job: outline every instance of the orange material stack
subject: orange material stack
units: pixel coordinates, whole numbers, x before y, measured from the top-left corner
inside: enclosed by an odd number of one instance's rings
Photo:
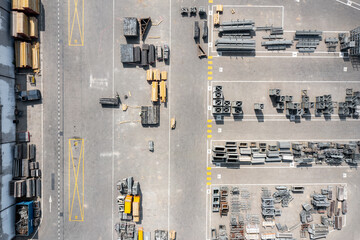
[[[28,39],[29,37],[29,20],[28,16],[21,12],[15,12],[13,11],[11,17],[12,15],[12,36],[16,38],[21,38]]]
[[[31,38],[33,38],[37,39],[38,37],[38,21],[36,17],[30,17],[29,20],[30,18],[29,25],[29,34]]]
[[[37,72],[38,71],[40,67],[39,50],[39,43],[37,42],[32,45],[32,67],[35,72]]]
[[[23,11],[27,13],[32,14],[38,15],[40,12],[40,0],[12,0],[12,10],[19,11]]]
[[[16,63],[16,67],[21,68],[33,67],[32,66],[31,47],[31,44],[26,42],[15,41],[15,53]]]
[[[12,0],[12,6],[11,21],[12,25],[11,32],[12,36],[16,39],[15,44],[15,60],[17,68],[32,68],[36,72],[40,72],[40,55],[39,51],[40,49],[38,40],[39,38],[39,32],[38,19],[37,17],[40,13],[40,0]]]

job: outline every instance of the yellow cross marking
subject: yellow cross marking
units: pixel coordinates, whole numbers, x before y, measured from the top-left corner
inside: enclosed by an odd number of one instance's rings
[[[208,80],[212,80],[213,78],[212,77],[208,77]]]
[[[211,175],[211,172],[207,172],[207,175]]]
[[[208,59],[213,59],[213,56],[208,56]]]
[[[84,221],[84,139],[69,139],[69,160],[68,164],[69,176],[68,181],[69,179],[69,221],[77,221],[81,222]],[[74,159],[73,146],[77,146],[79,142],[81,145],[79,156],[77,161]],[[73,220],[72,215],[74,208],[75,197],[77,197],[77,203],[75,206],[78,204],[78,209],[80,213],[80,220],[76,214]],[[71,196],[71,187],[74,183],[74,188]],[[82,177],[79,180],[79,172]],[[81,191],[82,196],[79,195]],[[72,168],[72,173],[71,174],[71,169]],[[82,189],[80,191],[79,187]],[[77,167],[75,164],[76,161]],[[72,141],[74,142],[72,145]],[[80,183],[79,185],[79,181],[81,181]]]
[[[209,129],[208,128],[207,133],[212,133],[212,131],[213,130]]]
[[[84,1],[86,0],[80,0],[83,5],[79,6],[79,4],[78,6],[79,0],[68,0],[68,42],[69,46],[84,46]],[[73,39],[74,31],[78,36],[81,39]],[[79,25],[77,30],[76,26],[74,29],[75,24]],[[81,15],[81,21],[79,15],[79,14]],[[74,15],[72,17],[71,19],[71,15]],[[80,8],[80,12],[79,13],[79,8]],[[73,10],[73,14],[72,13]]]
[[[212,66],[208,66],[208,70],[210,70],[214,68]]]
[[[207,138],[212,138],[212,135],[207,135]]]
[[[208,74],[211,75],[214,73],[210,71],[209,70]]]
[[[213,62],[212,61],[208,61],[208,64],[213,64]]]
[[[210,123],[213,121],[210,119],[208,119],[207,122]]]

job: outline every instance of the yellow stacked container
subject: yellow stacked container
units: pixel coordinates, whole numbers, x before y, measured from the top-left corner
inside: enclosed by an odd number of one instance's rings
[[[29,34],[31,38],[36,38],[37,40],[38,36],[38,21],[36,17],[30,17],[29,19],[29,23],[30,29]]]
[[[165,81],[161,81],[160,84],[160,102],[165,103],[166,101],[166,83]]]
[[[40,64],[39,49],[39,43],[34,43],[32,46],[32,67],[34,70],[38,70],[40,68]]]

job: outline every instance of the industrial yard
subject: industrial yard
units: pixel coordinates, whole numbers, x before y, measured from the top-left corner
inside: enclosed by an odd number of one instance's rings
[[[360,0],[267,0],[140,1],[30,0],[5,0],[0,3],[0,112],[1,150],[0,239],[51,239],[176,240],[227,240],[244,239],[298,240],[303,239],[360,240],[359,220],[360,143]]]

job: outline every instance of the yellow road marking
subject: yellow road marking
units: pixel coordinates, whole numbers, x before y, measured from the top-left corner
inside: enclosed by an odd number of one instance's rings
[[[213,130],[209,129],[208,128],[207,133],[212,133],[212,131]]]
[[[210,123],[213,121],[210,119],[208,119],[207,122]]]
[[[212,66],[208,66],[208,69],[211,70],[214,68]]]
[[[69,147],[68,152],[69,150],[68,170],[69,180],[68,184],[69,194],[68,198],[69,204],[69,221],[73,221],[84,222],[84,159],[85,161],[84,154],[84,139],[77,139],[69,139]],[[79,156],[74,156],[73,147],[76,147],[80,142],[80,149]],[[73,213],[74,209],[75,197],[77,197],[77,204],[75,204],[75,211],[79,210],[80,216],[80,220],[78,215],[75,215],[73,220]],[[71,188],[72,184],[74,184],[73,191]],[[77,205],[78,203],[78,209],[76,209]],[[79,178],[79,174],[81,175],[80,179]],[[72,173],[70,172],[72,167]],[[81,182],[79,183],[79,179]]]
[[[208,80],[212,80],[213,78],[212,77],[208,77]]]
[[[210,71],[209,70],[208,75],[212,75],[214,73]]]
[[[211,175],[211,172],[207,172],[207,175]]]
[[[213,64],[213,62],[212,61],[208,61],[208,64]]]
[[[211,182],[207,182],[207,185],[211,185]]]
[[[207,167],[207,170],[211,170],[211,167]]]
[[[206,126],[209,128],[212,128],[212,125],[210,124]]]
[[[208,56],[208,59],[213,59],[213,56]]]
[[[207,181],[210,181],[211,179],[211,177],[207,177]]]
[[[69,46],[84,46],[84,1],[86,0],[68,0],[68,42]],[[81,1],[79,6],[79,1]]]
[[[212,138],[212,135],[207,135],[207,138]]]

